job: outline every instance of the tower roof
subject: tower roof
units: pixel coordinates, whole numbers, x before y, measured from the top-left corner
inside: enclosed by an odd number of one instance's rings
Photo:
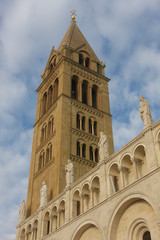
[[[80,50],[85,47],[86,51],[91,55],[94,60],[99,62],[100,61],[94,52],[89,44],[80,30],[77,25],[74,19],[72,19],[71,24],[66,33],[58,48],[58,51],[61,51],[64,43],[70,48],[77,51]]]

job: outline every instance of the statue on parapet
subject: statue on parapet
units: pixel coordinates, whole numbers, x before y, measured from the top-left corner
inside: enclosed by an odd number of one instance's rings
[[[152,124],[153,122],[152,118],[149,104],[147,100],[143,98],[145,97],[141,96],[138,98],[140,99],[139,110],[140,116],[144,124],[144,128]]]
[[[67,187],[74,182],[74,169],[73,164],[70,159],[69,161],[68,159],[68,163],[65,165],[66,179],[66,187]]]
[[[99,149],[100,161],[102,161],[107,158],[109,157],[108,143],[108,139],[106,135],[101,131],[100,134],[100,139],[98,143]]]
[[[40,207],[41,207],[47,204],[47,186],[44,180],[42,183],[42,186],[40,190]]]
[[[25,200],[22,200],[22,201],[19,208],[19,221],[18,222],[19,224],[23,222],[25,218]]]

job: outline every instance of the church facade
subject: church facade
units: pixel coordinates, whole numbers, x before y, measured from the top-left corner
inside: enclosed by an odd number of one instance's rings
[[[160,240],[160,234],[160,120],[153,124],[148,103],[141,95],[139,109],[141,118],[144,123],[144,128],[138,136],[114,153],[112,129],[112,123],[110,111],[108,85],[110,79],[104,76],[105,63],[100,61],[77,26],[73,13],[71,24],[58,49],[52,49],[45,70],[41,73],[42,83],[37,89],[38,97],[36,119],[34,130],[28,189],[27,201],[22,201],[19,212],[19,221],[17,227],[16,240],[38,240],[42,239],[51,240],[89,240]]]

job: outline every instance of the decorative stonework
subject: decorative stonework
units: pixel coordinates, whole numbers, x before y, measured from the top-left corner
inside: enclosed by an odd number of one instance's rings
[[[153,124],[153,122],[152,118],[149,104],[147,100],[143,98],[145,97],[141,96],[138,98],[140,99],[139,110],[140,116],[144,124],[144,128],[148,127],[149,126],[152,124]]]
[[[42,186],[40,190],[40,207],[42,207],[47,204],[47,186],[44,180],[42,183]]]
[[[108,144],[108,139],[106,135],[102,132],[100,132],[100,139],[98,143],[99,149],[100,161],[104,161],[103,160],[108,158],[109,157]]]
[[[74,182],[74,171],[73,164],[70,159],[69,161],[68,159],[68,163],[65,165],[66,179],[66,187],[67,187]]]
[[[22,200],[22,201],[19,208],[19,221],[18,222],[19,224],[23,222],[25,218],[25,200]]]

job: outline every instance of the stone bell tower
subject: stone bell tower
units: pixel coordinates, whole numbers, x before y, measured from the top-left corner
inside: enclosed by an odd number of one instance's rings
[[[76,24],[75,17],[73,13],[71,24],[57,50],[52,48],[45,70],[41,73],[42,81],[37,90],[38,96],[36,118],[34,128],[32,151],[30,169],[26,209],[26,218],[34,213],[40,206],[40,189],[44,180],[47,186],[47,201],[49,201],[61,192],[62,192],[66,185],[65,178],[65,166],[69,158],[74,165],[74,179],[75,181],[95,166],[96,166],[99,160],[98,145],[100,131],[107,135],[109,147],[109,156],[114,150],[113,145],[112,124],[109,101],[108,83],[110,79],[104,76],[105,63],[100,61],[88,43]]]

